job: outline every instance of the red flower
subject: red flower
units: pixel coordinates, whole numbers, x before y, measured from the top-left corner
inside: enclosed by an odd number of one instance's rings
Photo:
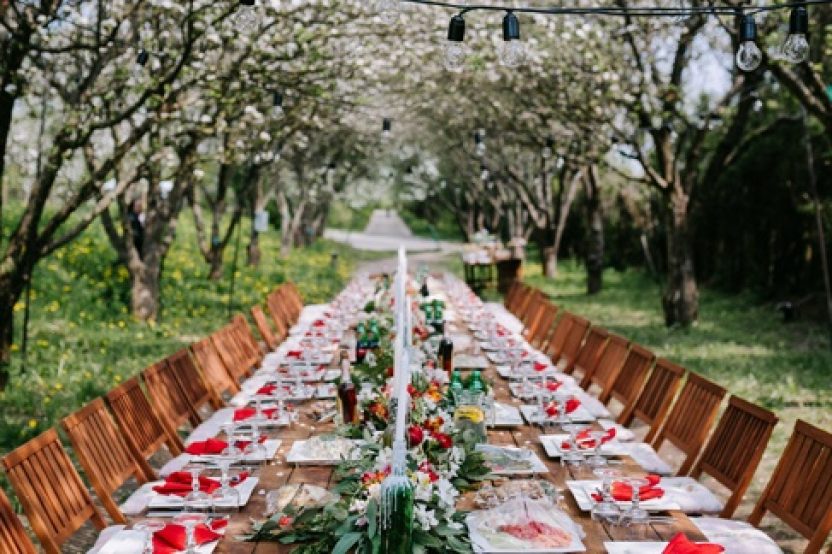
[[[443,433],[437,432],[433,432],[432,436],[443,449],[449,449],[453,446],[453,442],[452,438],[448,435]]]
[[[420,396],[421,396],[421,394],[415,386],[411,384],[408,384],[407,389],[408,395],[412,398],[416,398]]]
[[[426,429],[434,433],[440,431],[444,423],[444,419],[440,416],[436,416],[425,421],[424,425],[425,429]]]
[[[386,369],[386,376],[389,377],[393,377],[394,375],[394,367],[391,366]]]
[[[424,433],[422,428],[416,425],[410,425],[408,429],[408,438],[409,446],[412,448],[416,447],[420,445],[424,439]]]
[[[435,482],[439,479],[439,475],[434,471],[430,463],[426,460],[419,465],[418,469],[429,476],[431,482]]]
[[[278,522],[278,526],[283,528],[287,527],[291,525],[293,521],[293,518],[289,516],[283,515],[279,518]]]

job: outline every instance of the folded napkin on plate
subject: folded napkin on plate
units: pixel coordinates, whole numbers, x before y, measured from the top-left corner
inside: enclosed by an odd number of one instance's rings
[[[172,554],[184,551],[187,545],[186,529],[183,526],[175,524],[167,524],[165,528],[153,534],[153,554]],[[194,537],[198,546],[204,545],[219,540],[223,535],[228,523],[228,519],[218,519],[209,525],[199,525],[194,530]]]
[[[198,456],[205,455],[216,455],[221,454],[228,446],[228,442],[218,439],[213,438],[203,441],[197,441],[193,442],[186,447],[185,453]],[[252,441],[236,441],[235,446],[239,449],[245,449]],[[264,443],[267,438],[264,434],[259,440],[260,444]]]
[[[153,491],[159,494],[167,495],[186,496],[192,491],[192,477],[189,472],[179,471],[171,474],[166,478],[164,483],[153,487]],[[199,478],[200,491],[210,495],[222,486],[219,481],[201,475]]]
[[[547,390],[553,392],[558,390],[563,384],[562,382],[558,381],[554,380],[556,381],[548,381],[546,382],[546,386]]]
[[[535,361],[534,364],[534,370],[538,372],[541,372],[547,370],[550,366],[550,364],[537,361]]]
[[[319,320],[315,320],[313,324],[314,327],[323,327],[327,324],[326,323],[323,319],[317,319]]]
[[[288,358],[300,358],[303,352],[302,350],[290,350],[286,352],[285,357]]]
[[[272,395],[278,390],[279,386],[273,383],[274,384],[269,384],[261,387],[256,391],[255,395]],[[290,392],[292,387],[286,385],[281,386],[285,391]]]
[[[692,542],[682,533],[677,533],[670,541],[663,551],[663,554],[718,554],[724,552],[725,548],[721,545],[709,543],[696,543]]]
[[[591,429],[586,429],[576,434],[576,442],[580,450],[581,449],[594,449],[596,445],[596,441],[590,437]],[[616,434],[616,429],[611,427],[601,439],[601,444],[605,444],[615,438]],[[561,450],[567,450],[571,448],[570,442],[564,440],[561,444]]]
[[[639,492],[640,501],[662,498],[665,491],[657,486],[660,482],[661,476],[651,474],[646,477],[648,484],[640,487]],[[632,488],[629,483],[618,481],[613,481],[611,491],[614,501],[627,502],[632,501]],[[595,492],[591,495],[595,501],[600,501],[602,497]]]
[[[566,402],[565,406],[567,414],[572,413],[578,409],[581,404],[580,400],[572,398]],[[546,405],[545,411],[548,416],[553,417],[558,415],[558,407],[557,403],[553,402]]]
[[[245,408],[241,408],[234,411],[233,420],[235,422],[245,421],[253,417],[257,414],[256,408],[247,407]],[[271,419],[277,412],[277,408],[266,408],[261,411],[266,418]]]

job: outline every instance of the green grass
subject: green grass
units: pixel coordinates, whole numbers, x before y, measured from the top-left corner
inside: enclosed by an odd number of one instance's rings
[[[604,290],[598,295],[588,296],[585,291],[585,271],[581,265],[567,261],[561,265],[559,274],[555,280],[542,278],[539,264],[529,264],[524,268],[525,280],[549,293],[555,303],[648,348],[656,353],[714,380],[735,394],[774,411],[780,419],[755,480],[738,515],[746,516],[768,480],[798,417],[828,430],[832,429],[832,352],[829,347],[827,327],[813,322],[799,322],[784,324],[772,305],[759,303],[752,295],[732,295],[702,289],[699,321],[689,329],[669,329],[664,326],[660,301],[660,286],[641,271],[605,271]],[[778,525],[770,530],[774,533],[790,536]]]
[[[207,280],[207,267],[197,250],[190,214],[183,214],[177,230],[177,238],[166,262],[162,288],[163,311],[157,324],[147,324],[134,320],[129,313],[129,277],[125,269],[115,264],[116,257],[100,227],[96,224],[81,238],[38,265],[34,276],[26,369],[22,369],[21,334],[24,307],[22,301],[15,306],[17,331],[11,384],[0,395],[0,454],[5,453],[57,423],[59,419],[138,372],[148,365],[209,334],[227,322],[233,243],[226,253],[225,277],[217,282]],[[290,279],[297,283],[307,303],[323,302],[341,289],[363,256],[342,245],[321,241],[309,248],[294,251],[285,261],[279,257],[279,238],[274,231],[261,235],[262,263],[256,268],[245,265],[245,232],[240,251],[233,310],[247,312],[251,305],[264,302],[265,296],[278,284]],[[338,269],[330,268],[331,252],[340,253]]]

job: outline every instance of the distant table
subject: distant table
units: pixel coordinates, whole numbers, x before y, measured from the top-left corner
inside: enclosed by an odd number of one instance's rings
[[[476,294],[481,295],[485,289],[494,288],[501,294],[505,294],[514,282],[519,278],[522,266],[522,259],[510,258],[509,259],[489,260],[479,259],[475,261],[463,259],[464,277],[467,284]]]

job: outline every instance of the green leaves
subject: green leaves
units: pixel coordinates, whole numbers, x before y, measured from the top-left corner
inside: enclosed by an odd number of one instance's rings
[[[342,536],[333,549],[331,554],[346,554],[349,550],[355,546],[362,537],[362,533],[356,532],[351,532]]]

